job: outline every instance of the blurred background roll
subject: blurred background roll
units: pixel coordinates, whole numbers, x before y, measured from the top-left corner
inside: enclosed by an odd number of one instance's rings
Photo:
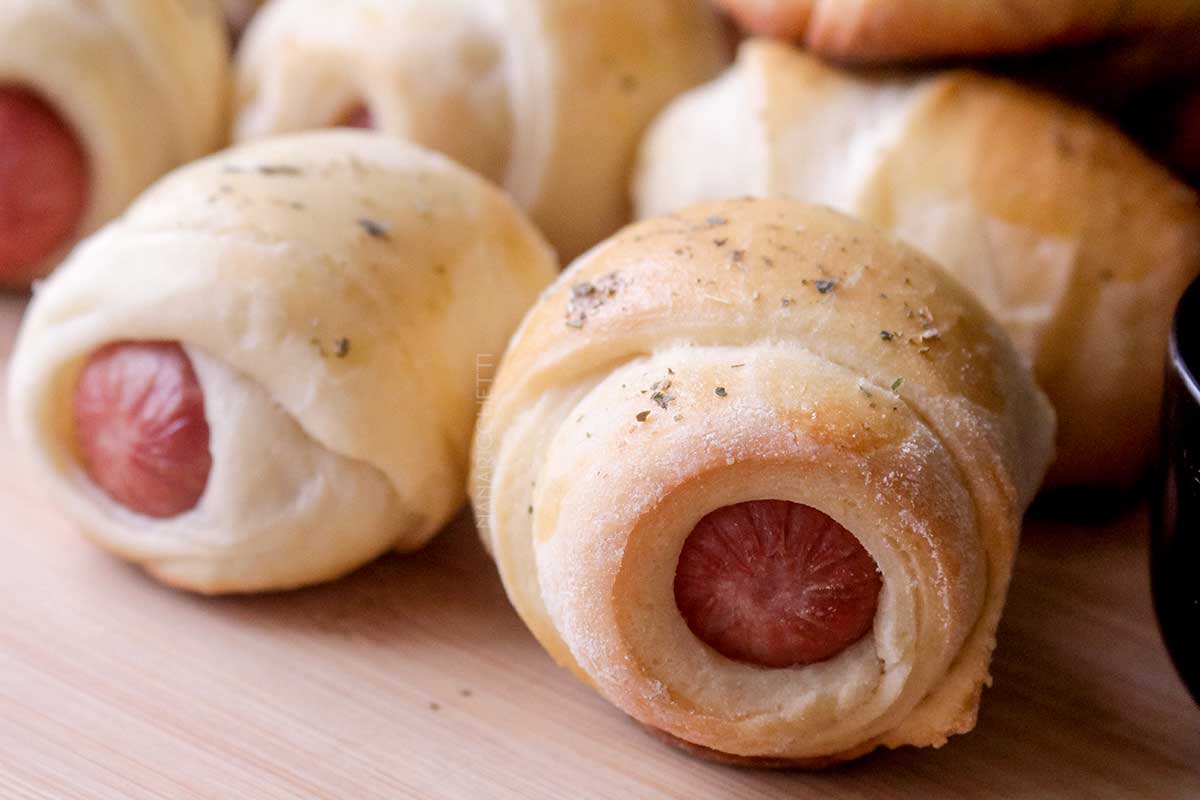
[[[714,13],[697,0],[437,0],[274,0],[263,9],[248,31],[238,58],[235,136],[241,141],[289,131],[343,125],[375,128],[439,150],[504,186],[543,230],[564,259],[572,258],[629,220],[627,185],[638,138],[654,114],[676,94],[711,77],[727,59],[725,42]]]
[[[0,6],[0,287],[21,287],[52,270],[78,239],[119,214],[140,191],[169,169],[218,149],[226,139],[228,88],[228,50],[221,14],[211,0],[6,0]]]
[[[644,143],[633,190],[638,216],[652,217],[702,200],[747,195],[791,197],[827,204],[887,228],[934,257],[972,291],[1003,324],[1059,412],[1059,453],[1050,478],[1053,483],[1129,486],[1146,468],[1156,445],[1168,327],[1174,305],[1191,279],[1200,273],[1200,210],[1195,193],[1146,156],[1114,127],[1086,111],[1006,81],[966,71],[866,74],[840,69],[782,43],[751,39],[742,45],[737,62],[722,77],[677,99],[656,119]]]
[[[715,0],[752,33],[795,40],[824,57],[846,62],[881,64],[962,56],[981,56],[1042,50],[1058,45],[1098,40],[1115,36],[1141,33],[1185,23],[1200,23],[1200,3],[1196,0]]]

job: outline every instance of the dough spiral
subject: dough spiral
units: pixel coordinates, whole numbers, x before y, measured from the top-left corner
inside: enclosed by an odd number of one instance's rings
[[[781,200],[712,203],[631,226],[574,263],[529,312],[508,350],[475,437],[471,493],[479,525],[515,607],[546,649],[621,709],[648,726],[698,747],[757,762],[817,765],[853,757],[880,745],[937,745],[974,724],[1026,506],[1037,490],[1052,453],[1053,413],[996,322],[932,262],[870,227],[829,210]],[[877,564],[883,583],[873,624],[867,635],[827,660],[775,670],[725,657],[693,634],[678,607],[677,562],[699,522],[713,513],[768,499],[817,510],[854,535]]]

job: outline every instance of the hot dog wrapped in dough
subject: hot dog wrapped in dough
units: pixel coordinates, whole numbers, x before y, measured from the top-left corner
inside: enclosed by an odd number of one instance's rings
[[[1039,50],[1058,45],[1111,38],[1200,22],[1200,2],[1192,0],[714,0],[753,33],[796,40],[820,55],[848,62],[876,63]]]
[[[443,152],[507,188],[566,259],[575,256],[629,220],[628,180],[640,135],[655,113],[676,94],[711,77],[728,58],[715,13],[698,0],[419,0],[275,0],[265,7],[246,34],[238,59],[235,137],[244,140],[297,130],[340,125],[371,126]]]
[[[878,746],[936,745],[974,725],[1025,510],[1051,459],[1054,414],[996,321],[932,261],[869,226],[831,211],[781,199],[713,203],[631,226],[575,262],[529,312],[503,361],[474,441],[472,490],[477,519],[514,605],[547,650],[637,721],[701,752],[754,764],[822,765],[857,756]]]
[[[92,538],[170,583],[205,593],[293,587],[333,578],[392,548],[411,550],[424,545],[463,504],[469,441],[476,414],[476,359],[500,352],[523,312],[558,270],[549,248],[503,193],[443,157],[374,133],[343,131],[295,136],[237,148],[189,165],[163,179],[118,220],[81,245],[58,272],[37,291],[20,331],[11,367],[9,408],[15,437],[57,502]]]
[[[78,239],[119,214],[139,192],[172,167],[210,152],[223,143],[229,77],[227,48],[221,14],[210,0],[5,0],[0,5],[0,287],[22,287],[52,270]]]
[[[705,200],[747,195],[784,196],[829,205],[882,226],[928,253],[966,285],[1003,324],[1059,412],[1059,454],[1050,479],[1057,484],[1130,485],[1144,469],[1155,447],[1168,327],[1176,301],[1200,268],[1200,206],[1194,193],[1151,160],[1117,130],[1087,112],[1007,82],[963,71],[899,78],[861,76],[833,68],[787,45],[754,40],[743,45],[736,65],[715,82],[678,98],[655,122],[644,142],[634,190],[638,215],[650,217]],[[715,168],[712,153],[723,154]]]

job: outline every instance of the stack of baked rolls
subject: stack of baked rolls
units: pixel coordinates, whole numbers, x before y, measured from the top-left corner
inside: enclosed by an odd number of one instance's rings
[[[711,203],[632,226],[577,260],[535,304],[511,343],[486,406],[474,444],[472,490],[477,519],[514,605],[548,652],[643,724],[705,754],[759,764],[820,765],[848,759],[880,746],[936,745],[974,725],[1024,513],[1052,457],[1053,413],[997,321],[933,261],[868,225],[829,210],[782,199]]]
[[[5,0],[0,5],[0,287],[22,287],[51,270],[79,238],[117,215],[140,191],[169,169],[217,149],[227,133],[228,55],[221,15],[211,0]]]
[[[565,258],[573,257],[629,220],[628,180],[639,137],[654,114],[676,94],[713,76],[727,59],[727,48],[714,12],[701,0],[349,0],[274,0],[265,7],[247,32],[238,58],[235,136],[243,141],[295,130],[340,125],[370,127],[408,138],[447,154],[507,188]]]
[[[727,38],[708,0],[271,0],[248,25],[229,101],[228,44],[260,4],[254,0],[5,0],[0,4],[0,285],[22,286],[67,261],[34,292],[8,373],[11,429],[56,503],[93,539],[170,584],[209,593],[286,589],[335,578],[388,550],[421,547],[470,499],[514,607],[551,655],[652,731],[705,756],[747,764],[825,766],[883,747],[936,746],[974,726],[1026,509],[1049,472],[1054,483],[1129,485],[1153,453],[1169,314],[1185,285],[1200,272],[1200,209],[1195,195],[1099,118],[1045,95],[972,72],[851,73],[778,41],[748,40],[726,73]],[[816,54],[864,64],[1001,53],[1200,21],[1200,0],[996,1],[902,0],[720,0],[753,30],[804,41]],[[476,431],[478,357],[497,355],[509,345]],[[163,173],[221,146],[228,124],[240,146],[175,170],[125,206]],[[1182,109],[1180,139],[1200,138],[1200,109]],[[559,278],[553,248],[576,262]]]
[[[736,64],[720,78],[677,99],[656,120],[644,142],[634,190],[638,216],[654,216],[701,200],[746,195],[787,196],[831,205],[886,228],[931,255],[968,287],[1002,323],[1059,412],[1059,455],[1051,474],[1052,483],[1128,485],[1144,470],[1155,448],[1168,325],[1176,300],[1200,268],[1200,207],[1193,192],[1146,156],[1119,131],[1088,112],[1008,82],[964,71],[898,76],[861,75],[837,69],[785,44],[753,39],[742,45]]]
[[[1200,22],[1200,2],[1194,0],[944,0],[715,0],[747,29],[758,34],[796,40],[814,52],[831,59],[862,63],[888,63],[959,56],[1025,52],[1065,44],[1140,33],[1165,27]]]
[[[468,451],[475,415],[476,354],[499,353],[525,310],[558,270],[550,249],[504,194],[446,158],[374,133],[342,131],[301,135],[240,147],[184,167],[156,184],[126,214],[87,241],[36,293],[20,331],[10,369],[10,425],[57,504],[93,538],[171,584],[207,593],[287,588],[333,578],[392,548],[413,550],[429,540],[464,503]]]

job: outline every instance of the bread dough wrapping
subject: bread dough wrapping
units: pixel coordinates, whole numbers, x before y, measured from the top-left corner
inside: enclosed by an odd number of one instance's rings
[[[644,143],[634,189],[638,216],[652,216],[702,200],[745,195],[785,196],[827,204],[884,227],[933,256],[975,294],[1005,327],[1059,412],[1059,456],[1050,476],[1053,483],[1130,485],[1146,466],[1155,446],[1168,326],[1176,301],[1200,268],[1200,207],[1193,192],[1155,164],[1113,128],[1088,113],[1014,85],[964,71],[909,78],[863,77],[835,69],[785,45],[753,40],[743,45],[737,64],[718,80],[678,99],[655,122]]]
[[[676,94],[711,77],[727,59],[723,40],[713,11],[691,0],[410,0],[276,0],[264,9],[247,33],[238,57],[235,137],[242,140],[340,123],[364,104],[375,127],[443,152],[506,187],[566,259],[573,257],[629,220],[628,180],[639,137],[654,114]]]
[[[1022,518],[1051,458],[1054,415],[1003,332],[978,303],[925,257],[867,225],[824,209],[784,200],[744,200],[710,204],[632,226],[576,261],[538,301],[510,344],[473,443],[472,497],[478,521],[514,606],[546,649],[633,718],[685,742],[758,763],[818,765],[853,757],[878,746],[936,745],[973,727],[1009,579]],[[832,659],[802,667],[767,669],[727,659],[692,635],[677,608],[671,585],[683,543],[702,516],[729,504],[762,499],[788,500],[823,511],[855,535],[882,571],[883,587],[871,633]]]
[[[37,292],[20,331],[11,367],[9,407],[13,432],[58,504],[94,539],[172,584],[207,593],[285,588],[333,578],[391,548],[414,550],[431,538],[464,503],[469,438],[476,418],[476,358],[499,354],[527,306],[558,270],[548,246],[501,192],[443,157],[377,134],[343,131],[300,135],[236,148],[180,169],[157,184],[122,217],[89,240]],[[162,340],[183,342],[205,394],[212,470],[198,506],[168,519],[153,519],[133,513],[96,488],[78,463],[72,417],[72,388],[83,359],[107,343],[128,340]]]
[[[952,56],[1019,52],[1131,34],[1200,21],[1200,3],[1195,0],[955,0],[715,0],[749,30],[760,34],[796,39],[817,54],[847,62],[880,63]]]
[[[0,85],[14,85],[30,89],[52,105],[76,134],[88,159],[90,177],[86,211],[77,229],[79,237],[88,234],[123,211],[127,204],[153,181],[173,167],[213,151],[224,143],[229,93],[228,51],[221,14],[211,0],[91,0],[5,0],[0,6]],[[26,280],[46,274],[67,254],[75,238],[20,276]]]

